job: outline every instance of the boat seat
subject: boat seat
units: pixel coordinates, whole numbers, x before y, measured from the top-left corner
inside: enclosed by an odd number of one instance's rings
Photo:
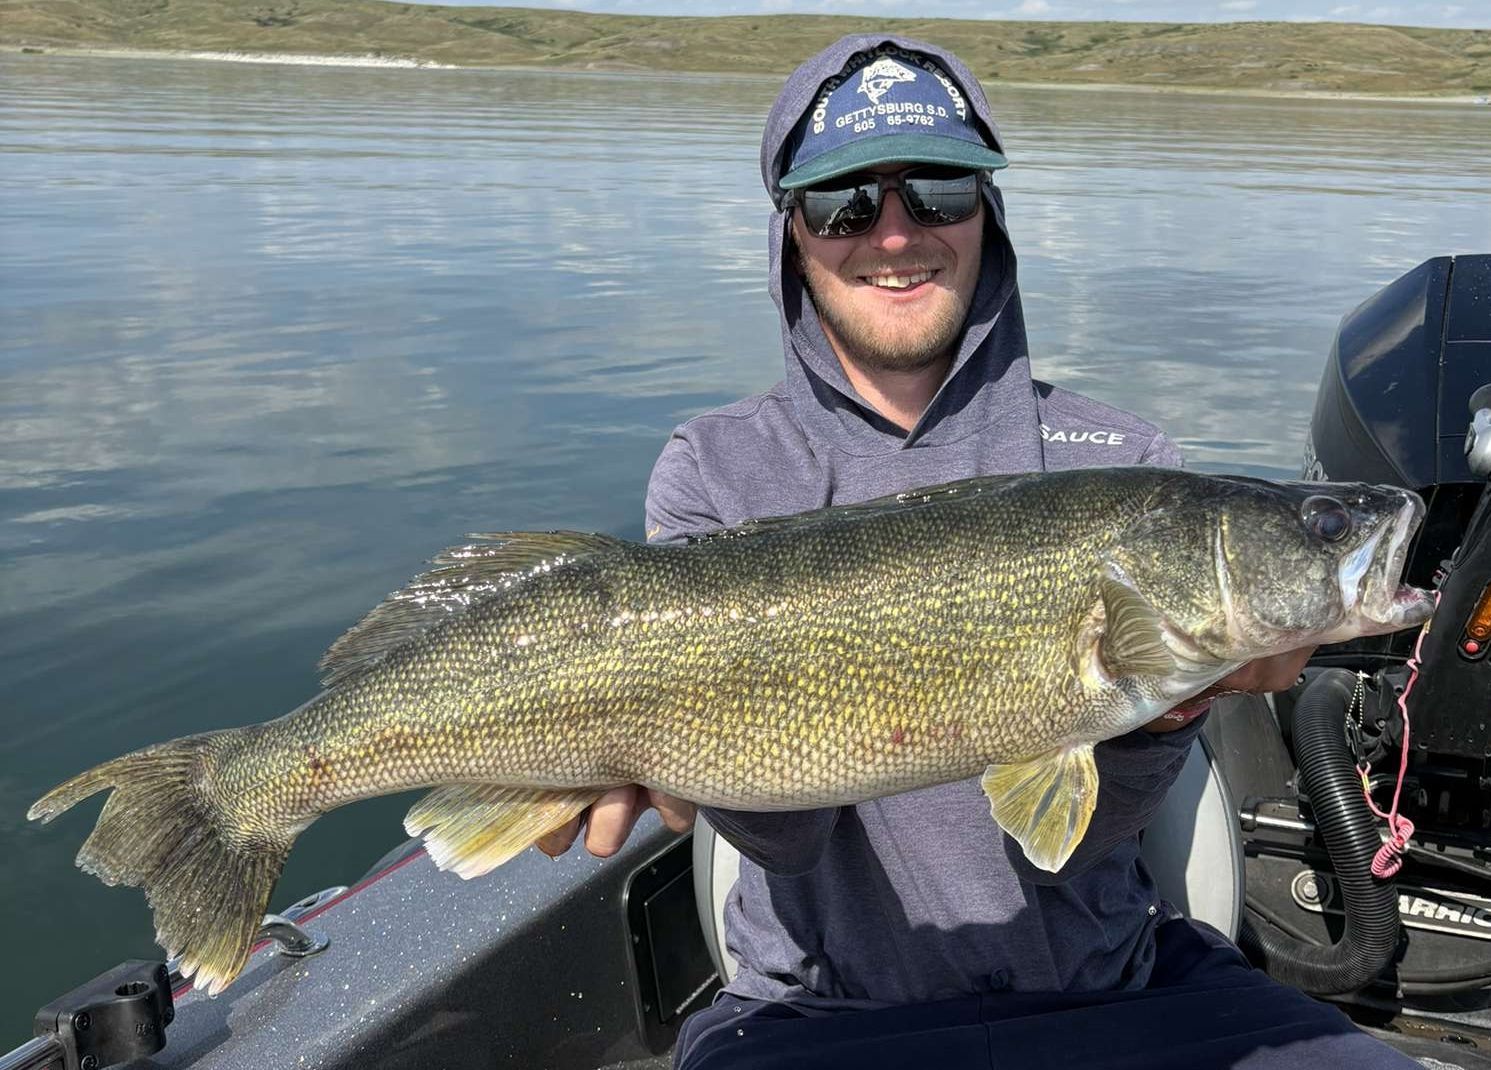
[[[1204,737],[1198,737],[1177,780],[1143,836],[1141,853],[1163,896],[1185,915],[1208,923],[1235,940],[1239,931],[1243,901],[1243,853],[1237,811],[1225,780]],[[723,918],[725,901],[738,875],[740,854],[701,818],[696,823],[693,844],[693,868],[697,905],[705,939],[722,979],[734,977],[736,963],[725,948]]]

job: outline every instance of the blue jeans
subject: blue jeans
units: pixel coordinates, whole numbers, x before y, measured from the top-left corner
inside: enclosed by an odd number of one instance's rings
[[[1192,1070],[1211,1067],[1244,1070],[1421,1070],[1418,1063],[1357,1029],[1343,1013],[1253,969],[1238,949],[1214,930],[1181,919],[1163,923],[1158,927],[1156,964],[1148,987],[1133,991],[1071,994],[1003,992],[867,1011],[800,1012],[785,1004],[735,998],[726,993],[685,1022],[674,1055],[675,1070],[721,1070],[851,1066],[859,1070],[896,1067],[985,1068],[992,1070]]]

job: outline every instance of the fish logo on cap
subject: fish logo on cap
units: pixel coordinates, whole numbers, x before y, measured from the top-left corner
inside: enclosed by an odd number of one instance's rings
[[[861,70],[861,79],[857,91],[866,95],[873,104],[878,104],[881,97],[897,83],[911,82],[916,80],[916,73],[890,58],[881,58]]]

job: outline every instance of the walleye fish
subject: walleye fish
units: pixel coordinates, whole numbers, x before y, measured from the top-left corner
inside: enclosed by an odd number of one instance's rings
[[[1407,490],[1352,484],[1283,484],[1149,467],[978,478],[859,504],[749,523],[684,546],[651,546],[577,532],[495,534],[447,551],[335,643],[322,661],[327,691],[279,720],[163,742],[105,763],[53,789],[27,815],[47,822],[97,791],[114,789],[76,862],[108,884],[142,885],[154,910],[158,940],[200,988],[216,993],[240,972],[292,841],[319,815],[358,799],[432,785],[405,820],[439,865],[469,878],[489,871],[579,812],[610,787],[635,781],[704,805],[752,811],[843,805],[980,774],[994,817],[1039,867],[1057,871],[1082,839],[1098,795],[1094,743],[1138,728],[1255,657],[1417,625],[1430,616],[1430,596],[1398,581],[1423,502]]]

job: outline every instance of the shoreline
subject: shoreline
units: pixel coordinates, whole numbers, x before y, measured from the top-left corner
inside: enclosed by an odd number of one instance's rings
[[[30,46],[5,44],[0,46],[0,53],[16,53],[81,57],[139,59],[200,60],[219,62],[273,64],[299,66],[439,70],[467,69],[455,65],[407,57],[386,56],[370,53],[356,54],[279,53],[230,50],[138,49],[123,47],[56,46]]]
[[[1280,99],[1360,101],[1369,102],[1487,105],[1491,99],[1471,94],[1441,95],[1426,94],[1418,95],[1400,93],[1396,94],[1346,90],[1278,90],[1259,87],[1241,87],[1231,88],[1200,86],[1118,83],[1078,83],[1022,82],[998,80],[991,85],[1034,89],[1226,96],[1243,96]]]
[[[232,50],[145,49],[111,46],[30,46],[19,44],[0,44],[0,54],[56,55],[74,57],[187,60],[305,66],[424,70],[469,70],[540,71],[570,73],[659,75],[741,76],[739,71],[656,70],[629,65],[602,65],[572,66],[447,64],[432,60],[371,54],[331,54],[252,52]],[[1477,95],[1389,94],[1341,90],[1278,90],[1261,88],[1115,83],[1029,82],[994,80],[985,83],[986,92],[1000,87],[1087,92],[1129,92],[1178,95],[1239,96],[1280,99],[1476,105],[1487,106],[1491,99]],[[757,79],[767,75],[746,75]]]

